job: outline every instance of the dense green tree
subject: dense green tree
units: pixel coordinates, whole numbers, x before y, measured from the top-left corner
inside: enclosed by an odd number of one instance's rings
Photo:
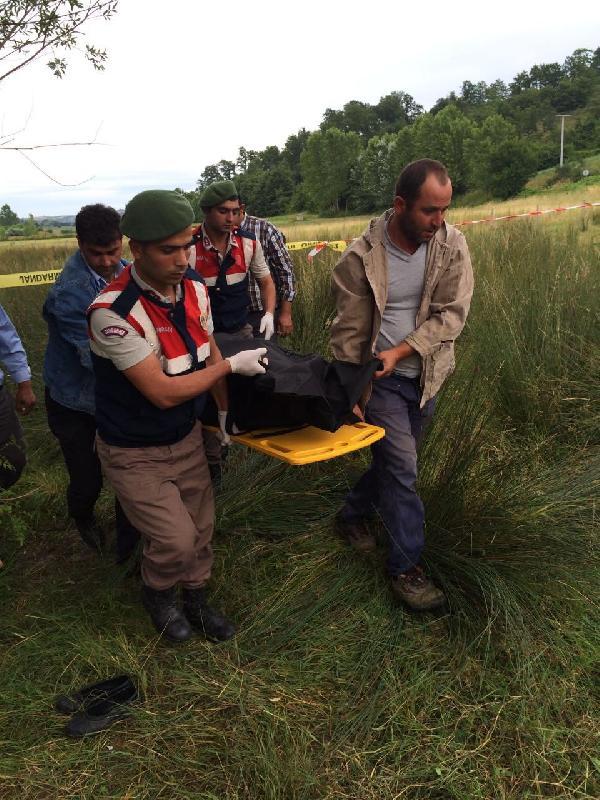
[[[358,210],[369,210],[386,208],[391,204],[396,180],[403,168],[416,158],[416,143],[415,126],[405,126],[395,133],[384,134],[369,140],[367,147],[360,157],[356,172],[354,197]]]
[[[253,166],[260,166],[260,168],[266,171],[272,170],[281,164],[281,154],[277,146],[267,146],[264,150],[259,152],[256,160],[253,162]]]
[[[484,81],[480,81],[475,84],[468,80],[463,82],[461,92],[461,100],[468,105],[479,105],[485,103],[487,99],[487,85]]]
[[[536,158],[530,143],[524,138],[519,136],[515,126],[498,115],[491,115],[474,134],[469,143],[471,175],[474,187],[485,191],[498,198],[507,198],[519,192],[536,168]]]
[[[0,226],[7,227],[11,226],[18,223],[19,219],[18,215],[14,212],[8,204],[5,204],[0,207]]]
[[[594,61],[595,54],[590,49],[580,48],[575,50],[572,54],[565,59],[564,66],[564,70],[568,77],[572,79],[582,77],[587,75]]]
[[[199,201],[200,197],[200,191],[196,190],[186,191],[178,187],[174,191],[178,192],[188,199],[194,211],[194,217],[196,221],[200,221],[202,218],[202,212]]]
[[[454,105],[449,105],[435,115],[427,114],[419,118],[413,127],[414,139],[414,152],[416,158],[429,157],[442,161],[447,167],[452,177],[454,189],[458,193],[464,192],[468,187],[469,164],[468,148],[473,137],[475,128],[471,120]]]
[[[311,133],[303,128],[297,132],[299,133],[289,136],[282,151],[282,158],[289,168],[291,172],[294,183],[297,187],[301,182],[301,167],[300,160],[302,152]]]
[[[373,107],[380,124],[380,128],[382,132],[390,132],[413,122],[424,110],[422,106],[418,104],[410,94],[402,91],[394,91],[387,95],[380,98],[379,102]]]
[[[217,166],[221,181],[222,180],[234,180],[236,173],[236,165],[234,162],[227,160],[223,159],[219,161]]]
[[[496,80],[487,86],[485,91],[486,101],[491,103],[504,100],[510,95],[507,85],[501,80]]]
[[[217,181],[224,180],[218,165],[213,165],[206,166],[197,182],[196,188],[200,190]]]
[[[291,172],[285,163],[280,163],[268,171],[261,168],[255,168],[235,178],[238,190],[250,213],[262,217],[268,217],[280,214],[289,207],[294,189],[294,185]]]
[[[360,136],[355,132],[345,132],[335,128],[330,128],[324,131],[318,131],[310,135],[301,157],[301,167],[306,192],[313,208],[319,211],[339,211],[347,208],[351,187],[351,179],[353,171],[356,167],[361,148]]]
[[[248,170],[250,165],[258,156],[258,152],[253,150],[248,150],[243,146],[239,148],[237,159],[235,163],[235,170],[237,174],[243,173]]]
[[[365,150],[360,156],[356,170],[356,189],[354,199],[356,207],[363,211],[384,206],[390,199],[394,182],[393,171],[391,164],[392,152],[395,134],[387,133],[370,139]]]
[[[341,111],[330,109],[326,109],[321,127],[322,132],[331,128],[335,128],[344,132],[354,132],[367,139],[376,132],[378,125],[377,116],[373,107],[366,103],[360,101],[352,100],[345,104]]]
[[[546,87],[557,86],[565,75],[563,68],[560,64],[554,62],[549,64],[534,65],[529,72],[530,80],[530,88],[542,89]]]

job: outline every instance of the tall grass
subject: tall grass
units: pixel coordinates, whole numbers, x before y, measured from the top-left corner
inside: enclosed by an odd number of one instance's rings
[[[221,648],[197,640],[181,650],[163,646],[139,606],[137,582],[85,551],[64,516],[64,467],[40,411],[26,423],[32,465],[16,487],[0,499],[0,521],[16,520],[2,546],[7,568],[0,573],[3,621],[0,631],[0,797],[42,800],[93,798],[260,800],[378,799],[449,800],[524,798],[594,798],[599,796],[594,666],[598,653],[597,499],[599,495],[598,400],[598,229],[583,215],[557,227],[540,221],[467,231],[476,272],[476,293],[467,328],[458,343],[458,371],[445,387],[421,455],[420,487],[427,510],[427,564],[449,595],[450,613],[437,617],[414,617],[392,603],[384,574],[385,533],[378,553],[361,559],[335,539],[330,522],[347,489],[367,463],[368,453],[296,469],[234,447],[217,504],[216,562],[212,596],[240,625],[236,640]],[[123,670],[139,676],[146,698],[129,721],[90,741],[70,742],[61,735],[62,720],[50,712],[53,693]],[[325,251],[309,265],[304,254],[295,256],[300,287],[295,313],[294,348],[326,352],[333,307],[327,291],[334,255]],[[0,299],[22,332],[38,377],[45,336],[39,314],[45,287],[3,291]],[[20,271],[11,252],[0,248],[0,270]],[[110,496],[105,493],[100,512],[110,525]]]

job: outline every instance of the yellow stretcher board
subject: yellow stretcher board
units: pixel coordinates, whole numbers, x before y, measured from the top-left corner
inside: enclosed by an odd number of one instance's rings
[[[384,428],[361,422],[350,425],[343,425],[334,433],[309,426],[285,433],[278,433],[276,429],[253,431],[245,434],[231,435],[231,440],[293,465],[305,465],[338,457],[371,445],[385,436]]]

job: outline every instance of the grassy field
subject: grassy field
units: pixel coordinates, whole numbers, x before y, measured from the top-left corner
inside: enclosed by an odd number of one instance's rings
[[[583,181],[565,190],[555,186],[552,192],[536,194],[515,198],[505,201],[496,201],[477,206],[450,208],[447,221],[457,224],[466,221],[568,206],[588,202],[600,202],[600,185],[596,183],[587,184]],[[332,240],[355,237],[363,231],[372,215],[353,216],[330,219],[322,219],[308,215],[287,215],[273,220],[286,232],[288,241],[321,240]],[[568,216],[574,212],[556,216]]]
[[[200,640],[180,649],[163,645],[139,605],[139,582],[84,549],[64,513],[64,468],[41,409],[26,421],[31,465],[17,486],[0,499],[4,568],[0,573],[3,620],[0,632],[0,799],[5,800],[323,800],[504,800],[510,798],[597,798],[600,794],[598,688],[598,513],[600,445],[600,211],[469,228],[466,232],[475,264],[477,288],[469,323],[458,345],[458,370],[444,389],[422,455],[420,488],[427,510],[427,565],[450,597],[449,613],[417,617],[393,604],[383,572],[384,546],[371,558],[359,558],[333,536],[331,521],[344,493],[366,463],[366,453],[296,469],[234,448],[217,505],[216,561],[212,585],[215,599],[239,623],[239,635],[229,645],[214,647]],[[122,671],[137,675],[146,697],[131,719],[94,738],[75,743],[62,735],[64,720],[52,711],[53,694]],[[325,251],[309,265],[303,253],[294,255],[299,281],[294,348],[326,352],[332,309],[327,286],[335,255]],[[0,299],[22,332],[38,381],[46,334],[40,316],[45,287],[1,290]],[[64,243],[0,248],[0,272],[47,269],[60,264],[72,247]],[[358,232],[364,221],[332,220],[327,239]],[[108,529],[112,525],[108,491],[100,509]]]

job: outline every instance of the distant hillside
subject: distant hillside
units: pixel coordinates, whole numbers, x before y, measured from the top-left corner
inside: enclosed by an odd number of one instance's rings
[[[40,227],[73,227],[75,223],[75,215],[64,215],[62,216],[34,216],[34,220]]]
[[[198,179],[196,190],[185,194],[200,216],[199,197],[204,187],[216,180],[233,179],[251,214],[268,217],[293,212],[315,212],[323,215],[370,212],[388,206],[399,171],[412,160],[425,157],[438,159],[448,166],[457,199],[477,192],[479,199],[515,197],[537,172],[554,168],[559,163],[561,115],[567,115],[564,127],[564,167],[559,175],[547,174],[544,179],[573,180],[597,175],[596,166],[585,161],[600,152],[600,49],[578,48],[562,62],[538,64],[516,75],[510,83],[464,80],[460,89],[440,98],[428,112],[408,93],[397,89],[373,104],[354,99],[339,109],[326,108],[318,131],[303,129],[289,136],[283,147],[269,146],[259,152],[240,147],[236,157],[206,166]]]

